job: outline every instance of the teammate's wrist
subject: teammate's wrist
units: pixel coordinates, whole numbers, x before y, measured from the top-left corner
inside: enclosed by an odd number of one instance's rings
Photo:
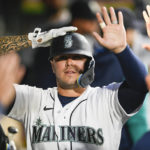
[[[122,52],[126,49],[127,45],[128,44],[125,44],[116,49],[114,51],[115,54],[118,54]]]

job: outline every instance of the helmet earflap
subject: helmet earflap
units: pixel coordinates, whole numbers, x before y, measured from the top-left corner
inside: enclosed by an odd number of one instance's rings
[[[91,61],[87,63],[89,63],[88,67],[83,74],[81,74],[77,80],[78,85],[84,88],[91,84],[94,80],[95,72],[94,74],[95,62],[93,58],[92,60],[89,60]]]

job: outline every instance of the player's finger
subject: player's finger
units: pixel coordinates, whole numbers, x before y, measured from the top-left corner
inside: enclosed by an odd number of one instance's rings
[[[65,32],[77,31],[78,28],[73,26],[68,26],[70,27],[64,27],[61,29]]]
[[[150,5],[148,5],[147,4],[146,9],[148,13],[149,18],[150,16]]]
[[[146,23],[149,23],[150,21],[150,20],[146,11],[144,9],[143,13],[143,17]]]
[[[102,17],[101,17],[100,13],[97,12],[96,15],[98,22],[99,23],[105,22],[104,21]]]
[[[96,15],[100,28],[103,30],[104,27],[105,29],[106,25],[100,14],[101,13],[96,13]]]
[[[107,11],[106,7],[102,7],[102,12],[105,22],[107,25],[112,23],[111,22],[111,21]]]
[[[110,7],[109,11],[110,9],[111,20],[113,24],[117,24],[118,23],[117,19],[116,14],[113,7]]]
[[[102,37],[96,32],[93,32],[93,35],[95,38],[100,44],[100,45],[104,46],[104,41]]]
[[[146,22],[146,27],[148,36],[150,37],[150,22],[148,22],[147,24]]]
[[[123,26],[124,25],[123,16],[122,12],[120,10],[118,13],[118,20],[119,24]]]
[[[54,37],[62,36],[66,35],[66,32],[65,31],[57,33]]]

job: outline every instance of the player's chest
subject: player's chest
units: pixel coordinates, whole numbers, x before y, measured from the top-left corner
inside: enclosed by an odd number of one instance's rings
[[[34,118],[32,124],[30,124],[31,134],[32,140],[32,144],[36,145],[37,144],[50,142],[51,143],[55,143],[59,142],[59,145],[61,145],[65,142],[69,143],[69,148],[70,146],[70,140],[74,146],[76,142],[77,143],[81,143],[82,147],[86,143],[90,144],[90,146],[102,146],[104,141],[104,136],[106,133],[106,123],[102,113],[100,116],[101,111],[97,111],[93,104],[88,104],[86,99],[78,103],[66,105],[67,106],[63,107],[59,104],[56,105],[55,103],[51,106],[47,104],[46,107],[40,107],[44,109],[41,109],[39,113],[33,114],[35,115],[30,118]]]
[[[80,103],[71,103],[67,105],[64,107],[61,106],[61,104],[54,104],[50,106],[51,105],[42,106],[40,112],[38,112],[35,114],[31,114],[32,121],[31,122],[30,127],[36,131],[38,131],[39,128],[41,128],[42,132],[49,130],[49,132],[55,130],[55,132],[59,134],[62,133],[62,132],[67,134],[68,131],[73,129],[76,132],[81,132],[77,130],[85,130],[85,132],[88,132],[88,130],[92,130],[92,127],[94,133],[98,132],[99,129],[105,127],[105,121],[103,113],[95,110],[97,108],[92,108],[92,106],[91,105],[87,103],[87,99],[83,99],[85,100],[80,101]]]

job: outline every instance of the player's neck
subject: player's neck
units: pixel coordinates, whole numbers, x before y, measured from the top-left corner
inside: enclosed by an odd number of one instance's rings
[[[68,89],[64,89],[59,86],[58,87],[58,93],[63,96],[70,97],[77,97],[81,95],[86,89],[87,88],[77,87],[79,88]]]

